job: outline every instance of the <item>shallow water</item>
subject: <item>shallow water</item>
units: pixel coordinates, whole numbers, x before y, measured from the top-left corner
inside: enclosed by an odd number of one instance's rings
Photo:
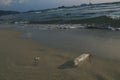
[[[48,47],[59,49],[63,50],[76,52],[78,53],[89,52],[97,56],[101,56],[107,58],[119,60],[120,56],[120,35],[119,37],[120,31],[103,30],[99,29],[66,29],[66,30],[64,29],[60,30],[55,29],[49,30],[50,29],[42,30],[44,28],[40,28],[41,25],[39,25],[39,27],[34,26],[34,28],[29,26],[30,27],[24,27],[24,31],[26,31],[26,33],[21,37],[27,38],[31,38],[39,42],[39,43]],[[21,30],[23,29],[19,27],[19,30]],[[45,25],[43,26],[47,26],[49,25]],[[54,26],[56,25],[51,25]]]
[[[74,52],[78,53],[89,52],[97,56],[99,56],[112,59],[119,60],[120,58],[120,35],[119,37],[120,31],[115,31],[104,29],[87,29],[77,28],[80,27],[80,24],[55,24],[35,25],[8,25],[10,24],[6,25],[3,24],[2,26],[4,26],[8,28],[13,28],[19,31],[24,31],[25,33],[20,37],[24,38],[28,38],[33,39],[38,42],[44,46],[57,49],[68,51]],[[74,27],[76,28],[66,29],[56,29],[56,27]]]

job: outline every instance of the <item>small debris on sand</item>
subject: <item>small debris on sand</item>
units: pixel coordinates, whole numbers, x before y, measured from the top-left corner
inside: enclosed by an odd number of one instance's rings
[[[35,58],[34,56],[33,63],[36,65],[38,65],[40,58],[41,57],[36,56]]]

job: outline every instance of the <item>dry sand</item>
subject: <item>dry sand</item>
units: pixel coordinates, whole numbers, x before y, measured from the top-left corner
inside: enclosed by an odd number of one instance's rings
[[[81,54],[79,53],[77,53],[62,51],[54,49],[47,48],[42,46],[36,42],[32,41],[34,40],[26,39],[22,39],[19,37],[21,33],[13,30],[7,29],[0,29],[0,80],[119,80],[120,78],[120,62],[107,59],[100,58],[93,55],[92,59],[91,60],[91,64],[90,62],[86,62],[80,65],[79,67],[73,68],[69,65],[71,59],[72,60]],[[33,63],[33,59],[35,56],[39,56],[40,58],[39,64],[38,65],[34,65]]]

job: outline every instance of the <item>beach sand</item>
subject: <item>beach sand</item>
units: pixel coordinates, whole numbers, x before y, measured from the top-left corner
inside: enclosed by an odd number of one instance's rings
[[[120,62],[118,61],[107,59],[99,57],[93,55],[92,59],[91,57],[91,62],[87,61],[83,63],[78,67],[71,67],[70,65],[72,60],[81,54],[82,53],[76,53],[58,50],[45,47],[30,39],[24,39],[20,38],[21,32],[18,32],[14,30],[8,29],[0,29],[0,80],[119,80],[120,78]],[[33,60],[35,56],[39,56],[40,58],[39,62],[37,65],[33,64]]]

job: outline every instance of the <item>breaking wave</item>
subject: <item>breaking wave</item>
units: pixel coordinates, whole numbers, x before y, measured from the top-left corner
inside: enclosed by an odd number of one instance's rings
[[[81,24],[85,25],[89,26],[87,25],[91,26],[104,27],[109,27],[107,26],[115,27],[119,27],[120,23],[120,16],[115,16],[111,15],[113,16],[101,16],[90,18],[83,19],[73,20],[62,20],[64,19],[51,20],[37,21],[28,21],[29,24]]]

